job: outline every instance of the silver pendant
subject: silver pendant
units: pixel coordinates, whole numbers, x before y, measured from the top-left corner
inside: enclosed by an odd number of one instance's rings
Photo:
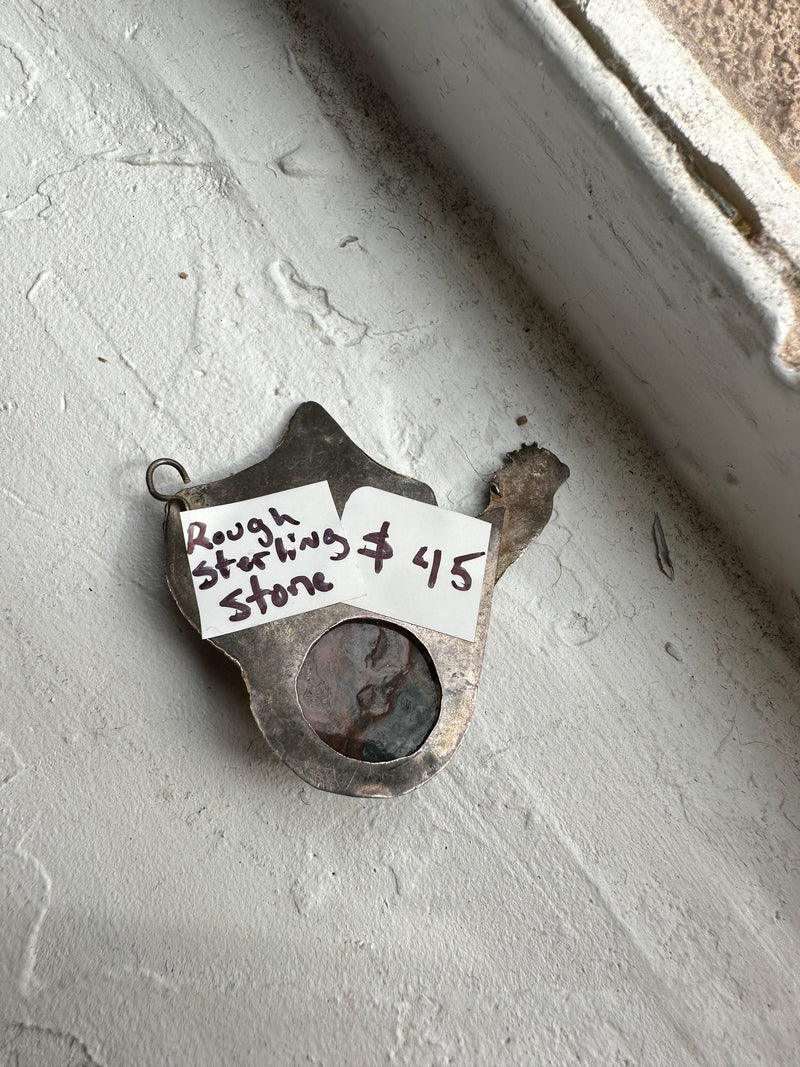
[[[491,525],[475,640],[471,642],[380,615],[365,613],[352,604],[337,604],[210,639],[211,643],[239,665],[248,689],[252,712],[264,736],[281,759],[304,780],[318,788],[351,796],[388,797],[410,791],[429,779],[450,759],[465,733],[473,713],[486,640],[493,588],[498,578],[544,528],[552,512],[554,493],[569,475],[569,469],[547,450],[529,445],[512,454],[490,482],[488,506],[479,517]],[[353,490],[369,486],[435,506],[436,500],[431,487],[379,465],[359,449],[321,406],[310,401],[299,406],[272,455],[251,467],[217,482],[188,486],[169,496],[155,490],[154,470],[165,465],[175,468],[187,484],[186,470],[174,460],[156,459],[147,470],[147,486],[153,496],[166,502],[165,530],[167,583],[183,615],[199,631],[199,614],[179,511],[232,503],[327,479],[339,515]]]

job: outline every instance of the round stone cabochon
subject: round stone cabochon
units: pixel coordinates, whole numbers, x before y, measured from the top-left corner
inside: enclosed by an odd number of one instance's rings
[[[309,650],[298,677],[297,694],[303,714],[313,729],[327,745],[350,758],[367,762],[385,762],[410,755],[419,749],[438,720],[441,701],[441,690],[432,662],[420,642],[412,635],[397,627],[370,620],[350,620],[339,624],[321,636]]]

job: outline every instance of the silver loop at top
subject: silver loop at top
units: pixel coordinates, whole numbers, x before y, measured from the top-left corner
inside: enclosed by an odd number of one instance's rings
[[[146,473],[146,482],[148,490],[153,497],[168,504],[175,503],[184,508],[188,508],[188,504],[184,498],[175,494],[164,494],[155,489],[153,478],[154,473],[160,466],[169,466],[176,470],[180,475],[184,483],[188,484],[191,480],[183,466],[174,459],[164,457],[154,460],[148,467]]]

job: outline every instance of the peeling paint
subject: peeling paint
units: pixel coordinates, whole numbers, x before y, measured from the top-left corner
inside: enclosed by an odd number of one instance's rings
[[[319,336],[325,343],[340,347],[350,347],[360,343],[367,332],[367,326],[345,315],[331,304],[327,290],[320,286],[314,286],[302,279],[292,264],[287,261],[273,263],[269,268],[269,274],[282,299],[289,308],[311,319]]]
[[[414,135],[302,2],[205,4],[80,0],[62,6],[14,0],[2,30],[31,56],[42,86],[21,119],[5,118],[0,270],[5,354],[0,437],[11,457],[0,477],[4,528],[0,727],[0,1062],[62,1064],[345,1063],[349,1065],[639,1063],[791,1062],[798,1046],[800,674],[768,608],[719,530],[691,504],[606,387],[539,307],[493,243],[491,215],[453,170],[432,168]],[[475,514],[503,454],[535,439],[564,458],[573,474],[542,537],[498,585],[477,711],[458,758],[424,790],[383,806],[306,789],[260,741],[240,674],[189,636],[164,587],[161,515],[143,486],[147,459],[173,454],[191,474],[222,477],[270,452],[290,413],[305,399],[321,400],[369,453],[430,483],[449,506]],[[465,68],[424,36],[415,36],[414,80],[441,85],[444,108]],[[650,532],[658,509],[680,572],[672,584],[658,571]],[[537,190],[541,168],[525,171],[544,227],[561,202]],[[741,484],[729,490],[749,501],[748,467],[725,452]],[[576,294],[589,309],[603,291],[596,281]],[[615,256],[629,236],[616,220]],[[637,249],[642,271],[660,267]],[[717,302],[707,278],[699,298]]]
[[[7,785],[19,774],[25,769],[25,765],[21,758],[12,745],[9,739],[0,732],[0,788]]]

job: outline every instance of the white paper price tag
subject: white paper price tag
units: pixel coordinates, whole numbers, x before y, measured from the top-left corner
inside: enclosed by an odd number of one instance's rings
[[[359,597],[366,589],[326,481],[239,502],[181,512],[181,518],[204,638],[222,635]]]
[[[362,487],[353,492],[344,509],[342,521],[365,581],[367,594],[356,602],[358,607],[470,641],[474,640],[491,529],[490,523],[370,487]]]

